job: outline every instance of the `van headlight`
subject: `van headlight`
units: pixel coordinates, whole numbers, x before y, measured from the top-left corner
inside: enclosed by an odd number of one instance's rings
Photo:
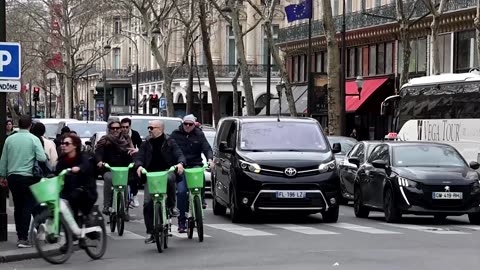
[[[336,166],[336,160],[333,160],[327,163],[323,163],[319,165],[318,169],[320,173],[330,172],[331,171],[335,170]]]
[[[256,173],[260,173],[261,169],[259,165],[255,163],[245,162],[247,161],[240,160],[240,167],[244,170]]]

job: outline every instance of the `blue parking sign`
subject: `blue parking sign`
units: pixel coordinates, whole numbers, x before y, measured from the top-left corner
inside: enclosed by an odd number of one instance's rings
[[[166,109],[166,99],[164,98],[160,98],[160,105],[159,103],[160,109]]]
[[[17,43],[0,42],[0,80],[19,80],[21,77],[21,44]]]

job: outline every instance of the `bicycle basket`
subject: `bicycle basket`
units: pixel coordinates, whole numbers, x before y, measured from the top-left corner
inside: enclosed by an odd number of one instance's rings
[[[40,182],[37,183],[30,186],[31,191],[36,200],[40,203],[58,200],[60,196],[61,188],[61,183],[63,176],[57,176],[50,178],[42,178]]]
[[[188,188],[190,189],[195,188],[203,188],[204,186],[204,168],[200,167],[198,168],[193,168],[185,169],[184,171]]]
[[[150,194],[166,194],[167,192],[167,188],[168,176],[169,172],[167,171],[164,171],[160,172],[150,172],[146,174],[147,180],[148,189]]]
[[[112,174],[112,185],[117,186],[125,186],[128,184],[129,172],[130,168],[128,167],[110,167],[110,170]]]

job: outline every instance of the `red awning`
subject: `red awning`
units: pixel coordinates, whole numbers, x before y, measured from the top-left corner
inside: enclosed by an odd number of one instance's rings
[[[372,79],[365,79],[363,87],[361,93],[361,97],[359,100],[358,96],[346,96],[345,106],[347,112],[355,112],[374,92],[388,80],[388,78],[376,78]],[[358,94],[357,86],[355,81],[347,81],[346,84],[346,94]]]

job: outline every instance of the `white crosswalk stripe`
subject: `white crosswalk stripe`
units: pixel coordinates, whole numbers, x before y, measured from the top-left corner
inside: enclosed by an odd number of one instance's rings
[[[294,232],[295,232],[308,235],[332,235],[339,234],[339,233],[315,228],[311,227],[296,225],[284,224],[286,225],[280,224],[266,224],[269,226]]]
[[[463,234],[468,234],[470,233],[454,230],[450,230],[450,228],[433,227],[429,226],[425,226],[406,224],[399,224],[381,223],[384,225],[390,226],[403,229],[407,229],[412,230],[424,232],[438,234],[454,235]]]
[[[455,225],[455,227],[458,227],[464,229],[472,230],[476,231],[480,231],[480,226],[476,225]]]
[[[373,234],[400,234],[402,233],[398,232],[386,230],[363,226],[355,224],[345,223],[334,223],[330,224],[325,224],[325,225],[338,228],[349,230],[366,233]]]
[[[107,231],[107,235],[115,240],[130,240],[143,239],[146,237],[135,233],[131,232],[127,230],[124,230],[124,232],[122,236],[119,236],[117,232],[111,233],[108,229]]]
[[[172,230],[171,234],[176,237],[181,238],[188,238],[187,233],[178,233],[178,227],[176,225],[172,225]],[[196,229],[194,231],[193,238],[198,238],[198,235]],[[211,236],[204,233],[204,237],[207,238],[211,237]]]
[[[206,226],[217,229],[226,231],[232,233],[244,236],[272,236],[276,234],[274,234],[259,230],[251,228],[236,225],[232,224],[205,224]]]

